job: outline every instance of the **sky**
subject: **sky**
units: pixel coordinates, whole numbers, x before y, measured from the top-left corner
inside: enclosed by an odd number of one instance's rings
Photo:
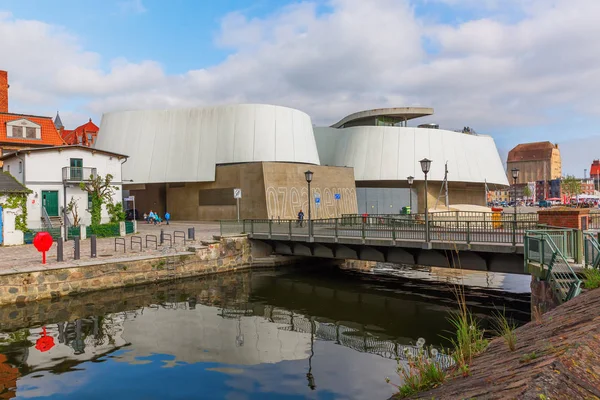
[[[582,176],[594,158],[600,158],[600,133],[596,126],[600,112],[600,28],[600,1],[588,0],[173,0],[0,0],[0,69],[9,71],[10,112],[54,116],[59,109],[63,123],[69,130],[92,119],[99,124],[103,113],[118,110],[168,108],[240,103],[265,103],[293,107],[308,113],[316,125],[330,125],[350,113],[373,108],[412,106],[434,107],[435,114],[414,123],[434,122],[446,129],[473,128],[476,132],[493,136],[502,158],[518,143],[548,140],[559,144],[563,160],[563,174]]]

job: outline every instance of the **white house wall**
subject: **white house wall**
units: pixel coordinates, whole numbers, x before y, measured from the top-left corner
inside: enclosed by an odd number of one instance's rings
[[[145,110],[107,113],[103,115],[96,148],[130,155],[129,161],[122,166],[125,179],[132,179],[136,183],[193,182],[211,182],[215,180],[215,165],[220,164],[265,161],[297,162],[320,164],[310,117],[301,111],[279,106],[248,104],[238,105],[167,110]]]
[[[6,160],[4,165],[10,165],[10,173],[33,192],[28,195],[27,204],[28,213],[27,220],[27,226],[31,229],[40,229],[42,225],[42,191],[58,191],[58,199],[59,215],[62,216],[62,210],[64,206],[64,201],[62,177],[62,167],[70,167],[70,158],[82,159],[83,168],[96,168],[98,175],[104,177],[108,174],[113,175],[113,186],[117,187],[114,191],[112,198],[113,203],[122,202],[122,188],[121,163],[125,160],[99,152],[74,148],[64,148],[48,151],[33,151],[28,154],[23,154],[25,161],[25,181],[23,181],[23,174],[19,174],[19,159],[15,157]],[[91,224],[91,215],[88,210],[87,192],[81,190],[77,184],[73,183],[67,190],[67,205],[73,195],[77,202],[81,224],[87,225]],[[101,215],[101,223],[109,222],[110,217],[103,205]],[[73,223],[73,218],[69,214],[69,218]]]
[[[5,246],[18,245],[23,244],[23,232],[16,229],[16,217],[21,214],[20,209],[11,209],[3,208],[1,217],[2,219],[2,237],[3,235],[2,245]],[[0,203],[6,203],[8,199],[8,196],[0,196]]]
[[[333,128],[315,128],[315,135],[322,164],[353,167],[356,181],[396,180],[405,181],[408,176],[414,176],[416,180],[424,180],[419,161],[424,158],[432,159],[431,170],[428,176],[429,180],[440,181],[444,179],[444,163],[448,162],[448,181],[453,182],[482,183],[508,185],[506,174],[493,139],[489,136],[473,135],[438,129],[399,127],[363,126],[339,129]]]

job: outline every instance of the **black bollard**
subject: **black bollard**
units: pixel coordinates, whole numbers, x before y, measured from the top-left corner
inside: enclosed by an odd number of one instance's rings
[[[57,262],[61,262],[64,261],[63,254],[63,240],[62,238],[58,238],[57,241]]]
[[[91,258],[96,258],[97,256],[97,244],[96,235],[92,235],[90,236],[91,250]]]
[[[160,245],[163,245],[164,241],[164,231],[162,228],[160,231]]]
[[[75,237],[74,240],[74,258],[75,260],[79,260],[80,258],[80,241],[79,237]]]
[[[195,240],[195,228],[193,227],[189,228],[188,229],[188,240]]]

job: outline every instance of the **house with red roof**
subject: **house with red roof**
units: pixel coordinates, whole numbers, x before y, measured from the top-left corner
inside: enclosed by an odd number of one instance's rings
[[[88,122],[72,130],[65,129],[58,112],[54,121],[55,126],[59,131],[62,138],[67,145],[81,145],[89,147],[93,146],[96,140],[99,129],[97,125],[93,123],[91,117]]]
[[[5,71],[0,71],[0,156],[12,152],[29,148],[35,148],[64,145],[65,143],[55,126],[51,117],[47,117],[9,112],[8,81],[8,73]],[[3,165],[0,161],[0,167]]]

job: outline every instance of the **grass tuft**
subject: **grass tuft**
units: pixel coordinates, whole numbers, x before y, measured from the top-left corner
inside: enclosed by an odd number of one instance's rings
[[[599,287],[600,287],[600,269],[587,268],[583,270],[584,278],[584,287],[587,289],[595,289]]]
[[[494,314],[492,323],[494,327],[494,332],[498,337],[503,337],[507,345],[511,351],[515,351],[517,338],[515,333],[516,325],[513,321],[508,320],[505,314],[505,308],[502,312],[496,311]]]
[[[437,350],[430,348],[429,350],[421,347],[416,355],[411,355],[407,353],[407,366],[403,365],[399,359],[397,359],[397,373],[402,380],[402,385],[398,385],[391,383],[390,379],[386,377],[386,382],[394,386],[398,389],[397,397],[402,398],[410,396],[420,392],[432,389],[446,381],[448,373],[437,359]]]

